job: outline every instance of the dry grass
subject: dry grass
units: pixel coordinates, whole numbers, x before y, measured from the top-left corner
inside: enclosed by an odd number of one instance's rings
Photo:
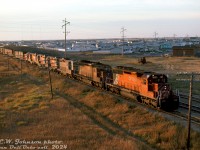
[[[12,77],[6,78],[5,76],[4,82],[1,82],[1,87],[0,91],[2,90],[6,91],[0,101],[0,122],[1,138],[3,139],[7,138],[12,139],[41,140],[59,140],[63,141],[63,144],[67,144],[69,149],[115,149],[119,150],[124,149],[140,149],[144,147],[139,145],[136,141],[132,141],[131,139],[118,137],[111,134],[107,132],[103,129],[94,123],[88,116],[83,114],[79,109],[75,108],[65,99],[55,96],[53,101],[50,99],[49,86],[46,85],[45,77],[44,75],[44,80],[38,79],[40,84],[38,84],[37,78],[31,78],[28,76],[24,76],[22,82],[17,81],[18,77]],[[61,81],[54,84],[54,89],[58,83],[58,91],[60,87],[64,83]],[[76,82],[73,88],[67,90],[68,93],[73,92],[76,88]],[[85,93],[90,92],[82,86],[84,92],[85,89]],[[69,86],[68,84],[64,84],[62,87]],[[36,76],[40,76],[39,74],[35,74]]]
[[[124,65],[141,69],[143,70],[152,71],[163,73],[168,73],[187,72],[200,72],[200,68],[198,67],[200,64],[200,59],[197,57],[146,57],[147,61],[147,64],[139,64],[138,62],[138,58],[134,56],[124,55],[126,56],[122,57],[119,55],[116,55],[112,56],[105,56],[105,57],[100,59],[101,62],[112,65],[113,66],[120,65]]]
[[[141,108],[135,106],[131,106],[125,103],[121,103],[121,101],[117,100],[113,97],[103,93],[95,91],[91,91],[83,97],[79,94],[75,97],[85,104],[93,108],[99,112],[104,116],[105,116],[122,127],[130,131],[135,135],[143,139],[153,146],[160,149],[186,149],[186,130],[183,126],[177,125],[174,123],[165,119],[157,114],[153,114],[148,112],[148,111]],[[197,138],[200,138],[200,134],[194,132],[196,137],[192,136],[192,143],[195,143],[193,149],[199,146]],[[76,92],[75,90],[71,93]],[[68,92],[67,94],[72,94]]]
[[[31,70],[35,67],[31,67],[27,70],[33,76],[25,76],[23,82],[16,82],[17,77],[7,79],[0,83],[1,87],[6,91],[0,103],[0,116],[2,128],[3,128],[2,137],[16,138],[35,139],[45,140],[48,139],[64,141],[70,149],[146,149],[148,148],[136,140],[133,140],[130,136],[141,140],[158,149],[186,149],[186,129],[183,127],[165,119],[156,113],[151,113],[144,109],[136,106],[125,103],[111,95],[96,90],[68,79],[65,79],[56,74],[52,74],[53,88],[59,93],[64,93],[69,96],[64,99],[58,96],[55,96],[54,100],[50,100],[47,71],[38,70],[32,74]],[[199,141],[200,137],[200,133],[192,132],[192,150],[200,149]],[[164,65],[160,65],[162,60],[158,58],[149,58],[149,61],[154,62],[142,67],[151,67],[159,66],[161,67],[156,69],[162,69]],[[92,115],[84,112],[86,108],[101,116],[104,120],[96,122],[96,118],[92,118]],[[136,60],[133,60],[122,58],[122,63],[136,64]],[[108,123],[109,130],[104,127],[106,119]],[[115,131],[116,129],[118,130],[117,135],[112,133],[111,130]],[[112,58],[111,56],[109,61],[116,59],[117,55]],[[174,63],[174,58],[170,58],[170,63]],[[77,100],[74,103],[72,99]],[[26,134],[28,130],[30,134]]]

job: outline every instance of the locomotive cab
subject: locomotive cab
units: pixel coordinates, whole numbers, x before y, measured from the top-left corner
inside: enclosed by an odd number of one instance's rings
[[[147,80],[148,80],[148,91],[152,91],[153,92],[153,96],[156,100],[157,98],[157,107],[159,107],[163,109],[167,108],[177,109],[178,107],[179,100],[178,96],[174,95],[174,94],[170,86],[167,82],[167,77],[165,75],[161,74],[154,74],[150,76],[149,76]]]

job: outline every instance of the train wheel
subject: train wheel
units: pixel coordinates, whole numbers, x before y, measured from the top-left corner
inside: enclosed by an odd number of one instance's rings
[[[139,96],[136,97],[137,101],[141,103],[142,101],[141,96],[137,95]]]
[[[158,102],[157,107],[158,108],[160,109],[162,105],[161,103],[161,99],[159,98]]]

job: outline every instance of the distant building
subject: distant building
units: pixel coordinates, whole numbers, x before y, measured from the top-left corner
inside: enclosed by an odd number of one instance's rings
[[[170,43],[165,43],[161,44],[159,48],[162,50],[165,49],[172,49],[172,44]]]
[[[173,56],[196,56],[200,57],[200,46],[192,45],[187,45],[185,46],[173,46]]]

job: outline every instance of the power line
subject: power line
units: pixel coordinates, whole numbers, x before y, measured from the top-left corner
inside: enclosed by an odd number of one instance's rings
[[[63,19],[64,25],[62,25],[62,29],[65,25],[65,33],[64,31],[65,35],[65,59],[66,57],[66,37],[69,32],[66,31],[66,26],[71,24],[69,23],[71,22],[66,21],[66,17],[64,21]]]

